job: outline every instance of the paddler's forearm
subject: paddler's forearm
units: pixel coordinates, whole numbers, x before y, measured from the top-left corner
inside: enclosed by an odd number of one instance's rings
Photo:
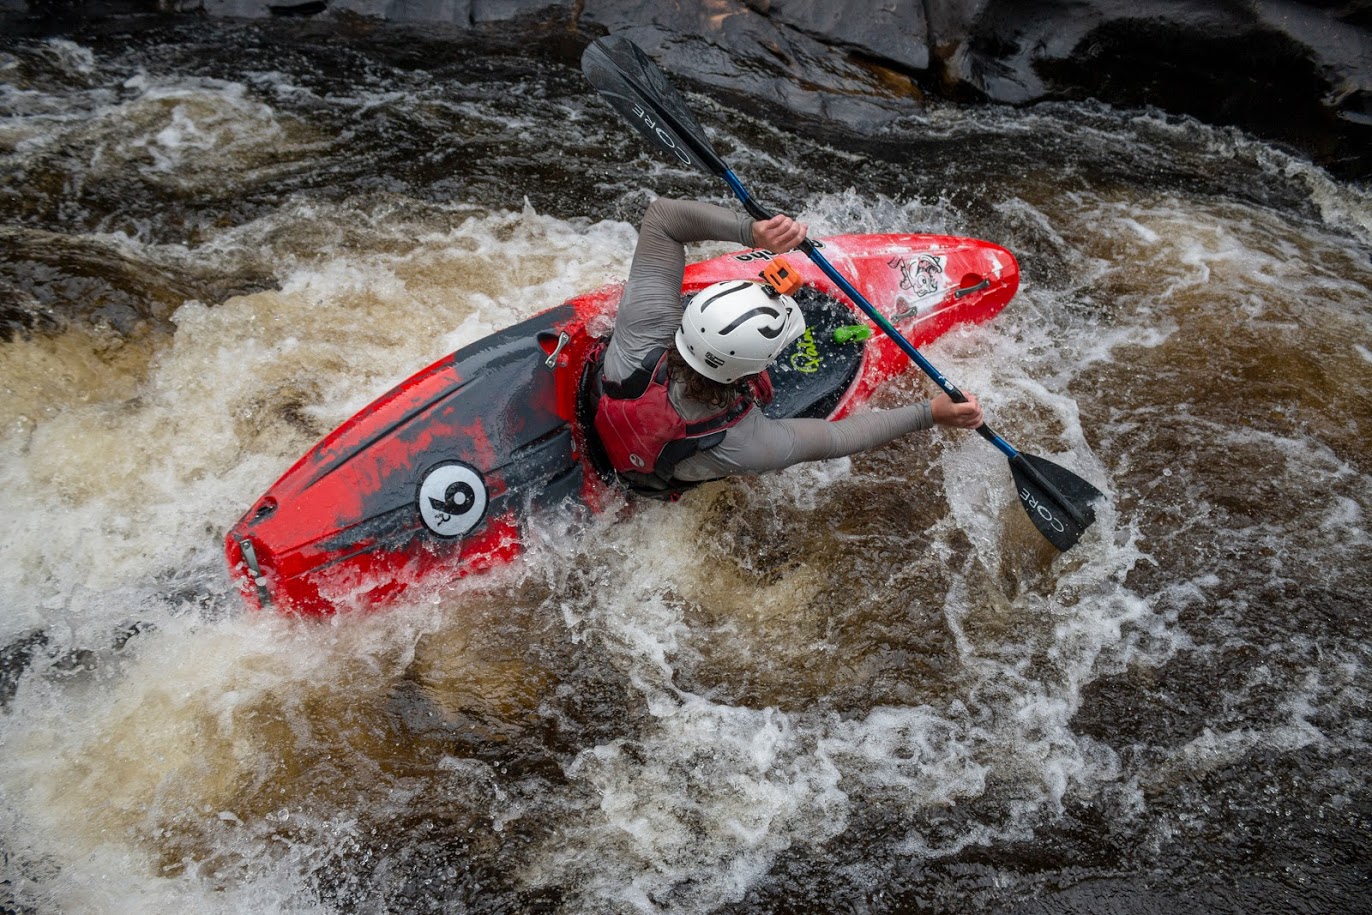
[[[753,244],[753,219],[745,213],[732,209],[699,201],[658,198],[648,205],[642,227],[652,235],[661,234],[681,245],[695,242],[714,241],[736,241],[748,247]]]
[[[928,429],[934,424],[928,402],[888,410],[868,412],[834,422],[818,419],[767,419],[755,411],[727,433],[723,442],[715,448],[697,454],[678,465],[676,475],[683,480],[700,480],[735,474],[754,474],[782,469],[798,463],[842,457],[878,447],[910,432]]]
[[[889,410],[867,412],[833,422],[822,420],[780,420],[777,424],[791,433],[792,441],[784,466],[797,463],[843,457],[881,446],[907,433],[927,429],[933,425],[932,414],[928,403],[918,403]]]
[[[658,198],[647,207],[641,226],[629,279],[631,287],[638,282],[652,282],[669,275],[681,276],[685,266],[684,245],[694,242],[713,241],[736,241],[745,246],[752,246],[752,218],[722,207],[700,202]]]
[[[827,435],[819,436],[817,441],[804,443],[805,450],[799,460],[819,460],[847,456],[881,446],[907,433],[929,429],[934,425],[929,403],[923,402],[888,410],[867,412],[834,422],[821,421]]]

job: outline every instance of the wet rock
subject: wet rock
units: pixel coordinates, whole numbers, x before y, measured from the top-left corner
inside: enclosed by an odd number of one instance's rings
[[[76,240],[43,230],[0,230],[0,292],[6,300],[0,306],[0,342],[37,332],[55,332],[71,324],[99,329],[111,346],[152,333],[171,332],[170,315],[187,299],[197,298],[202,290],[175,273],[127,257],[98,240]]]
[[[1219,4],[1204,0],[856,0],[843,4],[813,0],[713,0],[709,3],[646,4],[638,0],[132,0],[150,9],[247,18],[282,16],[349,17],[477,30],[511,23],[565,26],[563,34],[626,33],[657,58],[679,81],[722,93],[732,101],[764,99],[792,117],[819,117],[872,137],[900,116],[918,112],[923,92],[931,89],[958,100],[1016,104],[1093,98],[1124,107],[1153,106],[1220,125],[1234,125],[1295,146],[1342,174],[1362,177],[1372,172],[1372,10],[1366,3],[1272,0]],[[75,0],[28,0],[32,11],[64,5],[85,11],[99,4]]]
[[[748,0],[747,6],[779,23],[811,36],[826,44],[846,47],[884,62],[911,70],[924,70],[929,66],[928,26],[923,3],[882,0],[851,0],[844,4],[814,0]]]
[[[578,25],[593,34],[612,32],[625,34],[655,59],[677,81],[702,85],[725,97],[761,99],[785,117],[811,116],[866,132],[875,132],[901,114],[910,112],[918,93],[910,76],[854,51],[855,46],[793,26],[787,17],[763,15],[744,3],[660,5],[647,10],[637,0],[586,0]],[[772,1],[771,10],[794,7],[797,15],[804,13],[808,4]],[[806,21],[815,25],[820,17],[805,15]]]
[[[1216,4],[1199,0],[1040,0],[1031,4],[1000,0],[928,0],[931,41],[944,86],[955,94],[1017,104],[1053,99],[1095,98],[1124,107],[1151,105],[1215,124],[1239,126],[1261,135],[1301,147],[1323,163],[1365,175],[1372,162],[1372,14],[1365,6],[1271,0],[1242,4]]]
[[[28,668],[34,653],[48,645],[48,638],[45,632],[40,629],[34,629],[14,638],[7,644],[0,646],[0,709],[6,708],[17,692],[19,680]]]

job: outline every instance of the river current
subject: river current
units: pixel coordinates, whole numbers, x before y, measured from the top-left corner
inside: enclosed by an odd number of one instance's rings
[[[1372,910],[1372,793],[1368,787],[1372,488],[1372,193],[1240,132],[1161,114],[1096,106],[928,107],[867,142],[688,96],[725,157],[757,196],[810,222],[812,232],[927,231],[985,237],[1018,255],[1025,284],[998,319],[946,335],[926,351],[1012,443],[1076,469],[1110,496],[1083,544],[1058,556],[1021,517],[1003,458],[974,435],[918,434],[867,455],[702,487],[675,506],[651,505],[626,517],[543,518],[521,562],[377,615],[308,622],[245,613],[223,569],[222,534],[296,456],[391,385],[455,348],[626,273],[641,207],[660,193],[729,202],[722,185],[659,161],[587,87],[569,40],[545,36],[526,54],[512,35],[432,43],[372,25],[110,25],[61,38],[0,41],[0,380],[0,572],[0,908],[22,912],[468,912],[1351,913]],[[878,406],[931,394],[911,373],[878,394]]]

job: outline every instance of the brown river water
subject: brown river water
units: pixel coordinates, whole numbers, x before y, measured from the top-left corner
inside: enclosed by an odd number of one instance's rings
[[[702,487],[675,506],[653,504],[627,518],[552,513],[538,523],[520,563],[373,616],[311,623],[246,613],[227,583],[222,533],[300,453],[381,392],[443,354],[626,272],[641,208],[658,193],[728,202],[725,187],[659,162],[588,89],[566,48],[518,54],[507,40],[424,45],[381,29],[321,31],[276,22],[93,29],[61,39],[0,40],[0,473],[4,498],[0,606],[0,909],[19,912],[332,913],[1350,913],[1372,911],[1369,668],[1372,663],[1372,457],[1372,193],[1240,132],[1151,112],[1056,104],[1022,110],[933,106],[868,142],[779,126],[689,95],[728,162],[761,199],[805,218],[814,232],[929,231],[985,237],[1016,252],[1025,285],[995,322],[948,335],[926,351],[1014,444],[1075,469],[1110,496],[1087,540],[1058,556],[1021,516],[1003,457],[974,435],[928,433],[858,457]],[[878,393],[879,406],[930,395],[913,373]]]

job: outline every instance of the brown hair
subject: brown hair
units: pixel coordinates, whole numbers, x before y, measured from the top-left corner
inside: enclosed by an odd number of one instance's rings
[[[741,379],[729,384],[721,383],[702,375],[689,365],[674,347],[667,352],[667,365],[671,380],[683,386],[688,399],[717,408],[724,408],[733,405],[743,394],[751,394],[751,388]]]

